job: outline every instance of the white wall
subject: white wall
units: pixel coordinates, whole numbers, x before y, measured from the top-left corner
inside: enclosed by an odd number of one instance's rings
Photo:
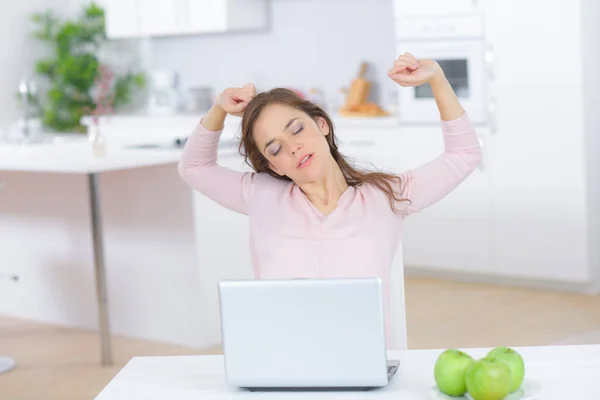
[[[30,21],[31,13],[52,9],[61,14],[70,10],[72,0],[21,0],[19,1],[3,1],[0,10],[1,19],[0,28],[0,53],[3,61],[0,65],[0,115],[0,129],[4,130],[10,122],[19,117],[14,96],[18,88],[19,81],[24,77],[32,74],[35,61],[48,52],[48,48],[43,44],[32,38],[30,34],[35,26]]]
[[[369,73],[369,78],[375,81],[380,96],[375,95],[376,99],[387,100],[386,93],[396,88],[386,75],[395,58],[393,4],[392,0],[350,1],[345,0],[272,0],[270,29],[264,32],[216,34],[197,36],[160,38],[152,40],[153,66],[158,69],[171,69],[181,72],[183,86],[206,85],[215,86],[217,90],[251,81],[258,85],[259,89],[277,86],[294,86],[305,90],[315,86],[331,93],[348,84],[357,74],[361,60],[371,63],[373,68]]]

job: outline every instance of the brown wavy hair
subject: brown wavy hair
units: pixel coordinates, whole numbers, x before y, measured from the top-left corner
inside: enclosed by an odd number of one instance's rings
[[[244,111],[241,124],[241,140],[239,146],[239,152],[244,158],[246,163],[256,171],[266,173],[276,178],[284,180],[291,181],[289,177],[279,175],[270,169],[268,160],[261,153],[252,134],[254,125],[261,113],[267,106],[275,103],[290,106],[307,114],[316,121],[319,116],[324,119],[329,127],[329,133],[326,137],[331,153],[341,170],[349,186],[356,187],[365,184],[372,184],[384,192],[388,196],[391,209],[395,211],[394,202],[409,201],[399,197],[390,182],[397,181],[400,187],[402,183],[400,177],[393,174],[376,171],[361,170],[352,165],[345,156],[340,153],[337,139],[335,135],[333,122],[326,112],[316,104],[302,98],[291,90],[284,88],[276,88],[259,94],[253,98]]]

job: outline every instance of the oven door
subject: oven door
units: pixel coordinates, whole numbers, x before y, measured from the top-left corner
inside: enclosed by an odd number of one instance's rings
[[[398,53],[410,52],[418,59],[432,59],[437,61],[444,71],[445,75],[473,123],[482,124],[487,123],[487,115],[484,64],[484,41],[478,38],[470,39],[434,40],[414,40],[398,42]],[[412,123],[432,123],[439,122],[440,118],[438,108],[433,96],[431,88],[427,83],[418,87],[399,87],[399,118],[401,122]]]

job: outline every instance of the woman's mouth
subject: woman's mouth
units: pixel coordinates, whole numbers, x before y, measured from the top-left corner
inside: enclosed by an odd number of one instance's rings
[[[303,156],[299,163],[297,167],[300,168],[304,168],[308,166],[311,162],[313,158],[313,154],[308,154],[304,156]]]

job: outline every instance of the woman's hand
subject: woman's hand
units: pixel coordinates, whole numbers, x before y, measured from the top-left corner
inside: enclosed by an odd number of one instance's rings
[[[430,84],[439,78],[444,76],[443,71],[437,62],[433,60],[417,60],[411,53],[405,53],[398,57],[393,66],[388,72],[388,76],[395,82],[404,87],[419,86],[425,83],[429,83]]]
[[[430,60],[417,60],[410,53],[405,53],[396,60],[393,67],[387,72],[389,77],[403,87],[412,86],[419,86],[427,82],[431,86],[432,92],[442,120],[454,120],[462,116],[465,112],[459,100],[450,84],[446,78],[442,69],[436,61]]]
[[[227,113],[236,116],[242,116],[244,111],[248,104],[256,95],[256,90],[253,84],[249,83],[240,88],[227,88],[219,95],[216,103]]]
[[[236,116],[242,116],[246,107],[256,94],[256,90],[254,84],[247,84],[240,88],[228,88],[218,95],[214,104],[208,112],[201,120],[202,125],[207,129],[213,131],[223,129],[224,124],[227,114],[230,114]]]

